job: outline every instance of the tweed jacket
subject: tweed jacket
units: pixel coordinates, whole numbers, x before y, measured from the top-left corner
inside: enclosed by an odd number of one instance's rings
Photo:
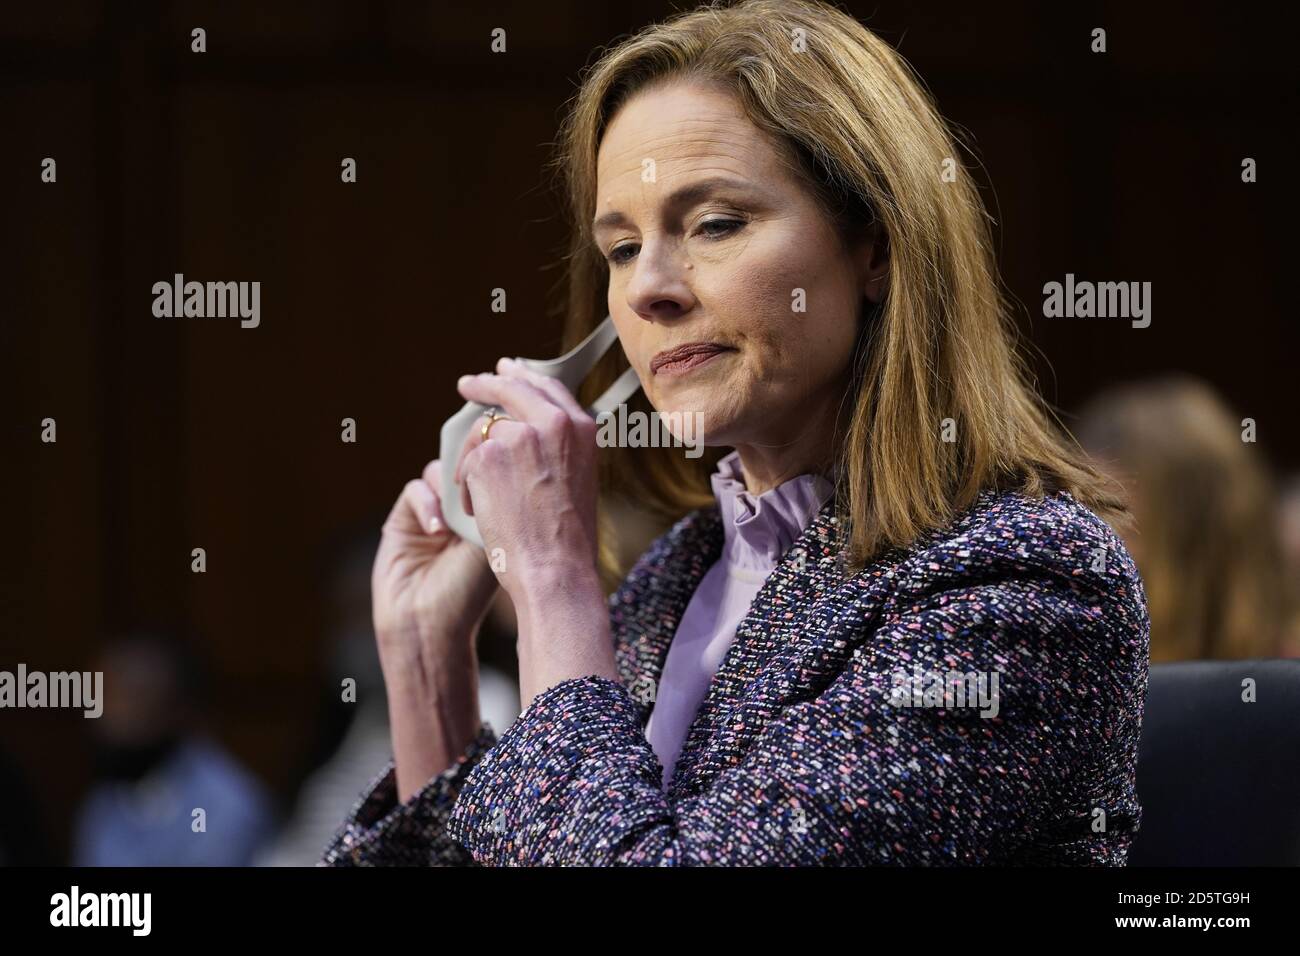
[[[842,562],[845,537],[830,499],[780,560],[742,622],[691,726],[668,790],[644,731],[670,641],[697,584],[722,552],[723,530],[717,506],[693,511],[652,544],[608,601],[619,679],[592,676],[564,680],[539,694],[499,739],[487,722],[460,758],[403,805],[397,805],[392,761],[378,773],[324,853],[319,865],[934,865],[1023,864],[1123,865],[1140,817],[1134,775],[1148,673],[1149,627],[1145,593],[1131,558],[1109,526],[1065,492],[1041,498],[987,491],[949,526],[848,575]],[[958,676],[937,693],[934,675]]]

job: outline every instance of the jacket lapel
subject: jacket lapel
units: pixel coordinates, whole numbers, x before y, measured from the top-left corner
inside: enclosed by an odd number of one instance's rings
[[[615,645],[616,661],[622,680],[641,712],[641,721],[643,728],[653,708],[654,689],[658,687],[669,647],[691,598],[708,570],[721,556],[724,539],[719,509],[715,507],[698,509],[676,530],[675,535],[649,563],[631,571],[627,587],[616,593],[625,603],[611,605],[614,626],[626,636]]]
[[[835,500],[833,495],[777,564],[756,595],[707,690],[704,699],[688,731],[667,794],[673,800],[707,788],[719,771],[740,761],[755,730],[773,715],[741,713],[741,708],[771,709],[772,701],[745,701],[746,690],[775,653],[804,638],[804,616],[824,590],[837,586],[843,576],[839,564],[842,553],[839,524],[834,512]],[[656,682],[677,624],[675,620],[657,657]],[[718,538],[714,563],[721,554],[722,530],[719,517],[714,529]],[[685,612],[684,602],[675,619]]]

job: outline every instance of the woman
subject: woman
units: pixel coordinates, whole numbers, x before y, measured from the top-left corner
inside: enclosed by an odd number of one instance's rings
[[[375,622],[391,701],[394,755],[324,855],[329,864],[796,865],[1034,863],[1123,863],[1139,814],[1133,780],[1147,672],[1147,620],[1141,584],[1123,545],[1091,508],[1117,514],[1122,505],[1053,426],[1028,387],[1009,343],[984,212],[941,120],[898,55],[858,23],[827,5],[780,0],[697,9],[617,45],[587,75],[563,130],[561,160],[573,209],[570,339],[576,342],[608,311],[650,407],[662,413],[699,414],[710,457],[690,460],[677,448],[618,450],[600,478],[681,519],[649,548],[607,600],[598,566],[596,426],[563,388],[508,361],[459,383],[461,395],[506,411],[469,441],[457,469],[488,553],[454,538],[441,524],[436,462],[405,489],[387,522],[373,577]],[[501,738],[475,716],[473,630],[499,584],[518,608],[522,714]],[[625,367],[611,360],[593,393]]]
[[[1145,584],[1151,621],[1151,662],[1156,663],[1194,659],[1236,659],[1285,656],[1284,637],[1288,614],[1287,580],[1280,537],[1279,504],[1272,477],[1255,444],[1243,440],[1243,424],[1208,384],[1186,376],[1173,376],[1112,388],[1095,397],[1082,412],[1076,431],[1084,447],[1127,489],[1138,534],[1124,536]]]

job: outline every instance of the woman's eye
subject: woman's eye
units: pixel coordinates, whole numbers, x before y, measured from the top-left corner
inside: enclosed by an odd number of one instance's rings
[[[631,260],[629,257],[622,255],[635,245],[630,243],[613,248],[606,258],[612,265],[622,265]]]
[[[733,233],[746,224],[742,221],[733,219],[719,219],[705,220],[700,225],[698,231],[710,238],[721,238]]]
[[[721,239],[733,234],[747,224],[743,220],[720,218],[701,222],[697,229],[697,233],[711,240]],[[606,256],[607,261],[614,266],[620,266],[630,262],[638,247],[637,243],[628,243],[612,249]]]

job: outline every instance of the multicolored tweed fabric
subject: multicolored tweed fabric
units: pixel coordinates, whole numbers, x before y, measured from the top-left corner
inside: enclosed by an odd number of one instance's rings
[[[843,535],[830,500],[780,561],[742,622],[693,722],[667,792],[644,730],[670,640],[697,584],[720,553],[724,533],[717,507],[691,513],[651,546],[608,602],[620,680],[592,676],[566,680],[542,692],[499,739],[487,723],[459,761],[398,807],[391,763],[383,769],[325,852],[321,865],[951,865],[1008,864],[1123,865],[1141,814],[1134,785],[1138,742],[1147,683],[1149,626],[1144,590],[1130,556],[1107,524],[1063,492],[1039,500],[1017,493],[986,492],[951,525],[848,576],[841,562]]]

